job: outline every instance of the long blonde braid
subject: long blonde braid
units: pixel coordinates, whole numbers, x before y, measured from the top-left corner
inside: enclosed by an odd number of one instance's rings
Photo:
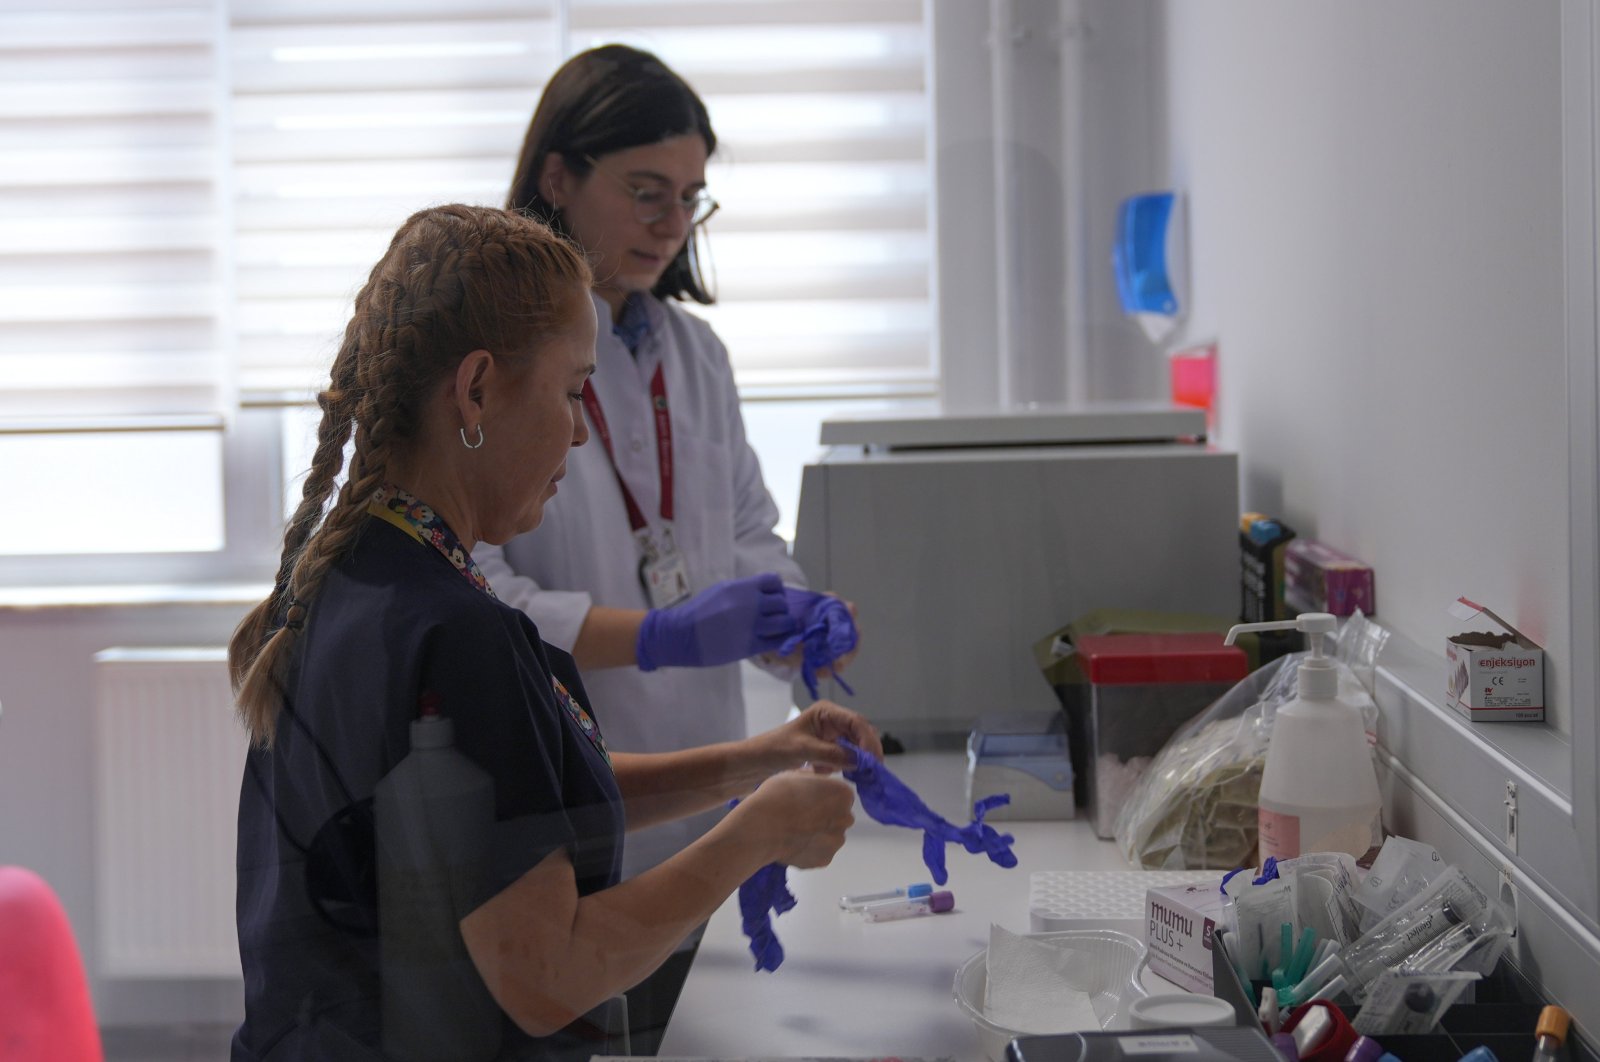
[[[289,660],[328,570],[353,549],[370,499],[383,483],[394,445],[414,437],[420,428],[423,397],[473,349],[534,353],[542,340],[565,324],[574,293],[586,292],[592,277],[580,251],[530,217],[492,208],[451,205],[417,212],[402,225],[356,298],[354,312],[332,366],[329,386],[317,396],[322,413],[317,446],[298,508],[287,525],[275,589],[239,624],[229,645],[229,663],[240,716],[255,744],[270,748],[284,695]],[[327,503],[344,464],[344,449],[354,437],[349,476],[331,507]]]

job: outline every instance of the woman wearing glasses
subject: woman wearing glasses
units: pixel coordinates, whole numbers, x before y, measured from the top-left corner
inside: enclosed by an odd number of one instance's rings
[[[696,248],[698,229],[718,208],[706,187],[706,165],[717,144],[704,103],[680,77],[649,53],[614,44],[576,55],[551,78],[531,120],[508,198],[507,208],[526,211],[573,239],[585,251],[596,279],[592,291],[599,322],[595,374],[583,398],[595,445],[573,451],[562,488],[537,532],[474,554],[498,596],[531,616],[546,640],[574,654],[613,749],[662,752],[743,738],[746,730],[738,660],[774,650],[783,637],[752,636],[748,616],[788,620],[787,634],[810,625],[805,614],[773,618],[767,610],[776,590],[798,614],[815,605],[818,595],[783,593],[780,583],[803,588],[804,578],[773,529],[778,515],[746,436],[726,349],[707,324],[678,306],[683,298],[711,304]],[[648,983],[629,994],[635,1053],[651,1052],[687,970],[693,940]],[[686,846],[716,822],[714,813],[629,835],[624,876],[639,874]],[[655,628],[664,617],[688,631],[679,638],[657,638]]]

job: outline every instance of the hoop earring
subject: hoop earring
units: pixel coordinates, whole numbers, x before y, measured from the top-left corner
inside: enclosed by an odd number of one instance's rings
[[[484,445],[485,439],[481,421],[477,426],[477,443],[469,442],[465,432],[464,426],[458,429],[460,434],[461,440],[464,447],[470,450],[476,450]]]

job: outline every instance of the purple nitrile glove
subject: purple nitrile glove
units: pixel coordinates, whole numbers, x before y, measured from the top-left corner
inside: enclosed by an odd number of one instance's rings
[[[784,951],[772,928],[771,915],[786,913],[795,906],[796,900],[787,888],[785,865],[775,863],[764,866],[743,883],[738,890],[743,930],[749,940],[757,971],[774,971],[783,963]]]
[[[872,754],[839,737],[838,744],[855,755],[857,767],[843,773],[843,778],[855,784],[864,810],[878,822],[924,830],[923,858],[937,885],[947,883],[944,844],[959,843],[971,853],[986,853],[990,860],[1005,869],[1019,865],[1011,848],[1015,837],[999,833],[982,821],[988,810],[1011,802],[1008,794],[996,794],[974,803],[974,819],[967,827],[957,827],[931,811],[919,797]],[[784,959],[784,951],[773,930],[770,912],[780,914],[795,906],[795,899],[786,886],[786,867],[769,863],[740,885],[739,896],[743,932],[748,936],[758,970],[775,971]]]
[[[717,583],[670,608],[649,610],[641,624],[635,648],[639,667],[646,672],[662,667],[702,667],[732,663],[760,653],[776,651],[798,628],[789,612],[780,578],[775,572]]]
[[[784,641],[778,650],[779,655],[788,656],[798,649],[802,650],[801,675],[813,699],[819,698],[818,673],[855,649],[859,639],[853,619],[846,604],[838,597],[800,588],[785,586],[784,593],[791,616],[796,620],[799,630]],[[853,689],[835,672],[833,677],[847,694],[854,695]]]
[[[856,757],[857,768],[843,772],[844,779],[855,783],[863,809],[877,822],[924,830],[923,858],[935,882],[941,886],[947,882],[944,847],[946,843],[959,843],[970,853],[985,853],[993,863],[1005,868],[1015,867],[1019,861],[1010,848],[1015,838],[983,823],[984,814],[994,807],[1009,803],[1009,795],[1001,794],[984,798],[974,803],[974,820],[966,827],[957,827],[931,811],[919,797],[870,753],[855,746],[842,737],[837,742]]]

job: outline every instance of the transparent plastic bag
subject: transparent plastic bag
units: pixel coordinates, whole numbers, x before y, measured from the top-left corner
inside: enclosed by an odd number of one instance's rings
[[[1276,709],[1296,695],[1298,664],[1309,655],[1301,651],[1278,658],[1257,669],[1180,728],[1156,756],[1116,815],[1114,837],[1125,859],[1145,869],[1231,869],[1255,863],[1259,789]],[[1340,698],[1360,701],[1369,739],[1375,739],[1377,708],[1371,697],[1377,657],[1389,634],[1357,612],[1342,623],[1333,656],[1341,670]]]

